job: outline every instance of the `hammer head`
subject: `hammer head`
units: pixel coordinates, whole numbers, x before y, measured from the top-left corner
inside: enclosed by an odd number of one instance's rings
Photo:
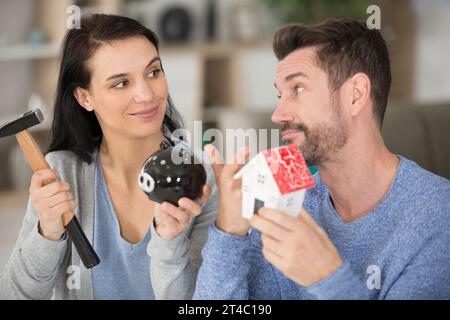
[[[22,131],[41,123],[44,119],[43,115],[40,109],[37,109],[27,112],[20,116],[12,120],[7,122],[0,126],[0,138],[3,137],[14,135]]]

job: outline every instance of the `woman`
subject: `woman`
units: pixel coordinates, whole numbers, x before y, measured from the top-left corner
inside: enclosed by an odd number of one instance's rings
[[[157,204],[149,200],[137,183],[140,168],[148,156],[159,149],[161,141],[169,139],[172,132],[181,127],[178,115],[171,102],[158,50],[158,41],[155,34],[133,19],[108,15],[94,15],[81,20],[81,29],[70,30],[65,38],[55,103],[52,141],[46,158],[54,170],[42,170],[33,175],[30,187],[30,200],[18,241],[0,281],[1,297],[19,299],[64,299],[190,299],[194,289],[196,274],[200,264],[200,251],[206,239],[207,229],[217,211],[214,191],[211,197],[211,187],[205,186],[202,197],[194,201],[187,198],[180,199],[178,207],[167,203]],[[61,217],[67,210],[74,210],[87,236],[100,258],[101,263],[89,271],[83,267],[76,250],[68,243]],[[205,164],[208,178],[207,185],[215,187],[211,166]],[[60,180],[44,186],[44,181],[56,178]]]

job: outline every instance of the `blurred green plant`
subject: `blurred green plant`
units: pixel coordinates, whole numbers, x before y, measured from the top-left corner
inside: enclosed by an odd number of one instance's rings
[[[368,7],[372,4],[376,4],[377,1],[371,0],[295,0],[260,0],[267,4],[274,12],[276,17],[280,20],[281,23],[293,23],[316,24],[329,18],[350,18],[365,21],[368,17],[366,12]]]

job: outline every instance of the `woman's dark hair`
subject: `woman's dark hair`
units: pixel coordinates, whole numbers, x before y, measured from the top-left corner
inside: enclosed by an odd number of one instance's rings
[[[100,146],[103,135],[99,123],[94,112],[89,112],[80,106],[74,95],[74,91],[78,87],[87,89],[90,85],[91,75],[87,66],[87,62],[102,44],[131,37],[144,36],[154,45],[159,55],[159,43],[157,35],[137,21],[128,17],[100,14],[94,14],[81,19],[81,28],[68,31],[64,40],[55,103],[51,142],[47,153],[59,150],[71,150],[83,161],[91,163],[91,153]],[[168,104],[162,125],[163,132],[170,133],[184,125],[169,96]]]

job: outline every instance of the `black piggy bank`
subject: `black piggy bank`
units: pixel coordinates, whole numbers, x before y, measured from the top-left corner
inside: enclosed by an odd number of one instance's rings
[[[193,154],[183,146],[172,146],[164,140],[160,146],[160,150],[151,155],[144,163],[140,173],[138,181],[140,187],[147,195],[150,200],[160,203],[166,201],[177,206],[178,200],[183,197],[193,200],[201,196],[203,187],[206,183],[206,173],[204,168],[201,164],[195,163]]]

